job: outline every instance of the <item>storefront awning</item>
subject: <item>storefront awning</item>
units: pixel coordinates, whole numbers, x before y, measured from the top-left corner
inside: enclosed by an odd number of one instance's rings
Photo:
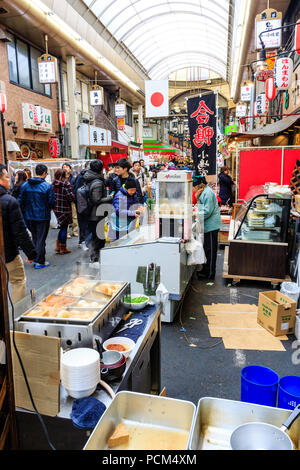
[[[240,132],[234,132],[226,134],[229,140],[248,140],[259,137],[264,136],[268,136],[280,133],[287,129],[296,122],[300,118],[300,114],[295,115],[291,115],[284,118],[278,121],[255,130],[242,133]]]
[[[121,143],[117,141],[112,140],[111,145],[114,149],[115,148],[121,149],[128,150],[128,145]]]

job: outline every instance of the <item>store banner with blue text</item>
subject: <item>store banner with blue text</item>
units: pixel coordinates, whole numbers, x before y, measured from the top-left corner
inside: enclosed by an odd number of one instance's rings
[[[216,140],[217,136],[216,121],[216,102],[215,93],[210,94],[188,99],[187,102],[188,118],[194,167],[196,174],[204,176],[216,174]]]

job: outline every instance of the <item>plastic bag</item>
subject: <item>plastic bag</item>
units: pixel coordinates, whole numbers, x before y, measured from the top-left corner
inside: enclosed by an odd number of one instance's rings
[[[50,227],[53,229],[57,229],[58,227],[57,219],[53,211],[51,211]]]
[[[188,255],[187,258],[187,265],[191,266],[192,265],[202,265],[206,263],[206,258],[204,250],[203,245],[199,240],[195,240],[193,237],[189,242],[186,243],[185,248]]]

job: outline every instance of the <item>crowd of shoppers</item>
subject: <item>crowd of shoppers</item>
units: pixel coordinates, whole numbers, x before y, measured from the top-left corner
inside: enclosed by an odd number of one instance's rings
[[[72,227],[72,234],[79,237],[78,246],[85,250],[89,250],[90,262],[95,263],[99,262],[100,252],[106,242],[107,220],[109,227],[109,237],[111,241],[117,240],[136,228],[137,222],[143,215],[147,198],[155,199],[157,176],[158,172],[190,168],[172,161],[168,165],[162,164],[145,167],[144,160],[131,162],[126,158],[121,158],[117,162],[108,164],[107,170],[104,175],[104,166],[101,160],[88,161],[78,175],[73,174],[71,164],[67,163],[55,171],[53,182],[51,181],[47,166],[41,163],[36,164],[34,177],[28,169],[16,171],[13,186],[5,166],[0,164],[0,197],[2,209],[4,231],[5,261],[9,274],[12,290],[12,300],[16,301],[25,296],[26,288],[26,280],[24,266],[18,249],[21,249],[35,269],[41,269],[51,265],[46,259],[46,243],[50,225],[51,211],[56,215],[58,233],[54,251],[61,256],[72,252],[67,247],[68,232]],[[209,188],[204,177],[194,177],[194,203],[204,217],[204,246],[207,262],[198,276],[213,279],[215,274],[217,243],[220,224],[220,213],[216,194]],[[80,201],[84,195],[86,202],[86,210],[81,210]],[[220,185],[224,178],[228,174],[224,169],[219,177]],[[228,193],[222,190],[221,195],[227,200]]]

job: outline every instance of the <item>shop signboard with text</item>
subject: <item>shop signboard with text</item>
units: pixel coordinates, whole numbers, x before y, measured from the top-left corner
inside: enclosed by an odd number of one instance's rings
[[[196,173],[203,176],[216,174],[216,136],[217,132],[216,125],[216,98],[214,93],[210,94],[188,99],[187,104],[188,116],[192,151],[194,166]]]
[[[111,146],[111,132],[108,130],[86,124],[80,124],[79,129],[79,146]]]
[[[23,125],[24,129],[31,129],[42,132],[46,132],[51,133],[52,131],[52,118],[51,111],[45,108],[31,104],[27,103],[22,103]]]

